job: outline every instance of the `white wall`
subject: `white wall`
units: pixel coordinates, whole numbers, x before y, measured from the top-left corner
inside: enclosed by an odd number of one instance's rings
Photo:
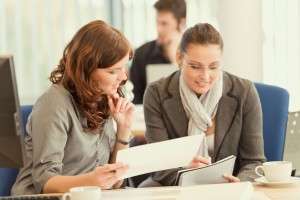
[[[262,57],[262,46],[263,42],[262,23],[262,8],[260,0],[218,0],[218,5],[217,18],[219,25],[219,29],[224,41],[224,62],[223,69],[233,74],[258,82],[263,82]]]

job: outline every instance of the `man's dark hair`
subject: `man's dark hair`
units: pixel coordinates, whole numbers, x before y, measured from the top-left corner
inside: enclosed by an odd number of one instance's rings
[[[174,17],[176,18],[179,23],[182,18],[186,18],[186,4],[184,0],[158,0],[154,5],[155,9],[158,11],[167,11],[173,13]]]

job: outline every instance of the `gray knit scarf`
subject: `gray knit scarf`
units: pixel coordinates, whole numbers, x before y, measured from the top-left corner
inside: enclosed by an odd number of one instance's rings
[[[183,77],[183,72],[181,72],[179,85],[180,93],[184,109],[189,120],[188,129],[188,135],[203,134],[204,136],[200,146],[198,154],[204,157],[208,157],[208,148],[205,133],[206,130],[213,125],[212,119],[215,115],[217,111],[219,101],[222,96],[223,80],[223,73],[224,72],[220,71],[218,78],[211,89],[207,92],[202,94],[199,98],[196,95],[187,85]]]

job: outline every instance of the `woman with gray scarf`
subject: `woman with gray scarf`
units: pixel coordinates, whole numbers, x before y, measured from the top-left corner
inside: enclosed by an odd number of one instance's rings
[[[183,36],[176,56],[176,60],[180,70],[168,76],[150,84],[147,88],[144,97],[144,111],[146,126],[146,137],[148,143],[157,142],[197,134],[205,134],[204,140],[199,142],[201,147],[197,156],[193,159],[188,167],[191,168],[204,166],[232,155],[236,155],[236,160],[233,175],[223,175],[229,182],[248,181],[256,177],[254,170],[256,166],[261,165],[265,160],[263,147],[262,124],[262,113],[259,97],[254,85],[251,81],[243,79],[223,71],[221,61],[223,49],[223,41],[218,31],[212,25],[199,23],[185,31]],[[158,186],[165,185],[174,185],[177,173],[179,169],[173,169],[152,173],[150,178],[140,184],[140,187]]]

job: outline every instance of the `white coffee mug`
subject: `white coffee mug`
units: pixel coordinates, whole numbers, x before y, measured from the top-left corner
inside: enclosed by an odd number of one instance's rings
[[[63,194],[62,199],[63,200],[100,200],[101,198],[101,188],[100,188],[96,186],[84,186],[80,187],[75,187],[70,189],[69,192]]]
[[[259,176],[265,176],[266,180],[270,182],[284,182],[289,180],[291,176],[292,168],[292,163],[288,161],[274,161],[270,162],[266,162],[261,166],[257,166],[255,169],[256,174]],[[258,172],[259,168],[260,170],[261,168],[264,173],[264,175]]]

